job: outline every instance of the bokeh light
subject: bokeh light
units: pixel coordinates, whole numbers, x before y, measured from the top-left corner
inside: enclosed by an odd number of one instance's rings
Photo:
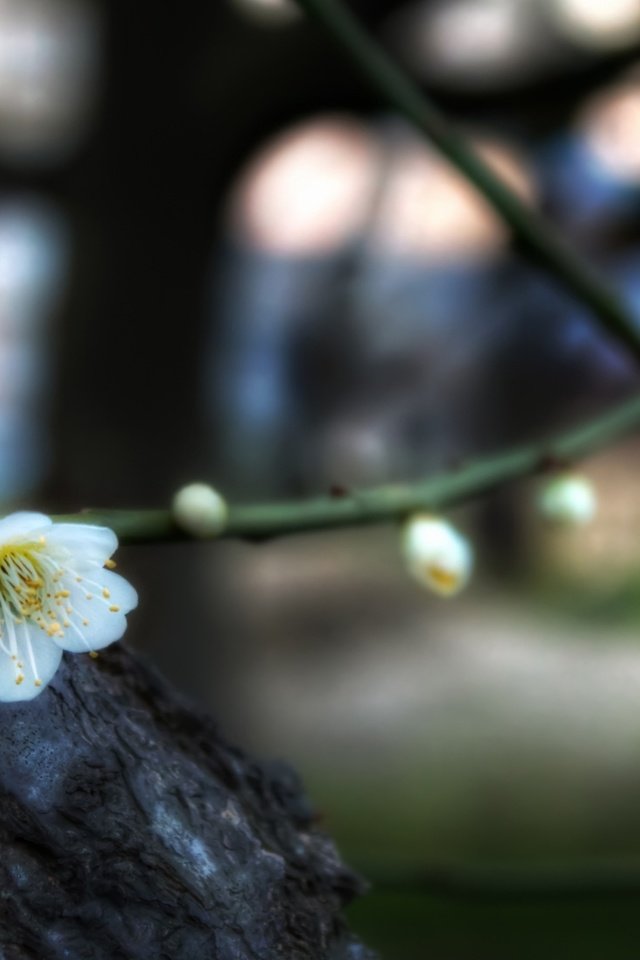
[[[549,9],[555,23],[565,36],[575,43],[597,51],[630,46],[640,37],[640,0],[547,0]]]
[[[34,198],[0,199],[0,501],[4,502],[29,493],[41,482],[48,465],[49,445],[47,410],[54,381],[52,374],[52,322],[66,282],[68,269],[68,237],[64,222],[55,210]]]
[[[442,261],[490,258],[506,242],[506,230],[488,204],[460,173],[434,151],[410,134],[396,145],[392,160],[388,165],[385,185],[380,198],[371,236],[372,245],[395,256]],[[513,148],[479,138],[475,143],[478,152],[494,170],[522,197],[531,203],[536,193],[532,176],[525,162]]]
[[[85,0],[0,0],[0,154],[15,163],[44,163],[60,159],[76,144],[83,134],[96,91],[98,25],[96,8]]]
[[[295,20],[300,16],[300,12],[294,0],[233,0],[234,5],[244,14],[250,18],[261,23],[272,24],[285,24]]]
[[[419,75],[436,78],[456,86],[486,89],[497,87],[532,70],[538,58],[546,52],[535,5],[527,0],[439,0],[434,4],[422,2],[401,8],[389,21],[389,30],[399,51]]]
[[[578,121],[578,127],[587,146],[596,162],[611,176],[623,181],[635,183],[640,182],[640,71],[635,71],[616,85],[602,91],[591,99],[581,112]]]
[[[346,242],[361,229],[373,198],[377,174],[377,150],[374,139],[364,124],[346,117],[326,116],[303,123],[277,137],[256,155],[240,178],[231,206],[231,216],[236,234],[253,247],[276,254],[298,256],[318,255]]]

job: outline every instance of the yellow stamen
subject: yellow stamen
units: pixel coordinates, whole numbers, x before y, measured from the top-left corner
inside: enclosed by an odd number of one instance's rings
[[[455,590],[459,582],[459,577],[455,574],[439,566],[432,565],[427,568],[427,575],[434,583],[438,587],[446,593]]]

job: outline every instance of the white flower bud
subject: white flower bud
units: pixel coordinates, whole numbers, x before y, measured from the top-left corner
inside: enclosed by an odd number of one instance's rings
[[[576,474],[567,474],[557,477],[546,484],[539,495],[539,509],[543,516],[551,522],[573,526],[587,525],[595,516],[597,509],[597,499],[595,491],[591,483],[586,477]]]
[[[227,521],[228,509],[226,501],[218,492],[208,485],[203,483],[193,483],[182,488],[175,494],[172,504],[172,512],[175,523],[188,534],[198,538],[205,538],[217,536],[224,530]]]
[[[470,578],[473,566],[473,551],[469,542],[451,524],[440,518],[422,514],[411,517],[403,529],[401,547],[408,573],[422,585],[443,596],[453,596],[462,590]]]

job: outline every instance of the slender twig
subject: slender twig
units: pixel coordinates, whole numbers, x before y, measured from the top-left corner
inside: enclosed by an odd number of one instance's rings
[[[587,306],[608,332],[619,339],[636,358],[640,361],[640,333],[636,328],[633,318],[619,297],[537,212],[523,203],[519,198],[464,140],[435,106],[365,31],[340,0],[296,0],[299,7],[322,24],[344,50],[351,61],[383,98],[425,135],[480,192],[511,231],[518,246],[558,280],[580,301]]]
[[[438,511],[479,497],[512,482],[546,470],[567,466],[640,426],[640,396],[635,396],[608,413],[560,435],[472,462],[466,466],[437,475],[414,484],[404,483],[351,491],[306,500],[230,506],[228,524],[222,536],[251,540],[261,540],[313,531],[397,521],[416,511]],[[113,528],[123,542],[135,543],[187,539],[187,535],[175,525],[170,510],[106,510],[99,509],[55,518],[80,522],[102,524]]]

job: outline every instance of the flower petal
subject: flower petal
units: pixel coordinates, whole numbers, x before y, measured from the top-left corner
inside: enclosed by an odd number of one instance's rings
[[[120,607],[120,611],[125,614],[136,608],[138,604],[138,594],[134,587],[123,576],[103,568],[92,572],[91,580],[96,589],[99,587],[104,599],[109,599],[111,606],[116,605]]]
[[[11,702],[34,699],[44,688],[56,673],[63,653],[36,624],[20,623],[12,626],[15,631],[11,640],[5,633],[0,650],[0,701]],[[10,653],[15,649],[15,654]]]
[[[60,581],[61,588],[69,594],[53,608],[60,613],[57,620],[61,629],[52,634],[52,640],[60,647],[71,652],[86,652],[100,649],[119,639],[124,634],[127,624],[125,615],[137,605],[138,600],[136,590],[122,577],[106,569],[93,570],[90,578],[81,577],[81,583],[67,577]]]
[[[46,537],[48,546],[65,550],[72,554],[74,569],[84,569],[88,566],[98,565],[102,566],[105,562],[117,549],[118,541],[116,534],[109,528],[79,523],[56,523],[47,533]]]
[[[0,544],[4,544],[15,539],[24,540],[29,540],[32,533],[36,531],[40,531],[44,528],[51,527],[52,522],[50,518],[44,514],[24,511],[11,514],[0,519]]]

